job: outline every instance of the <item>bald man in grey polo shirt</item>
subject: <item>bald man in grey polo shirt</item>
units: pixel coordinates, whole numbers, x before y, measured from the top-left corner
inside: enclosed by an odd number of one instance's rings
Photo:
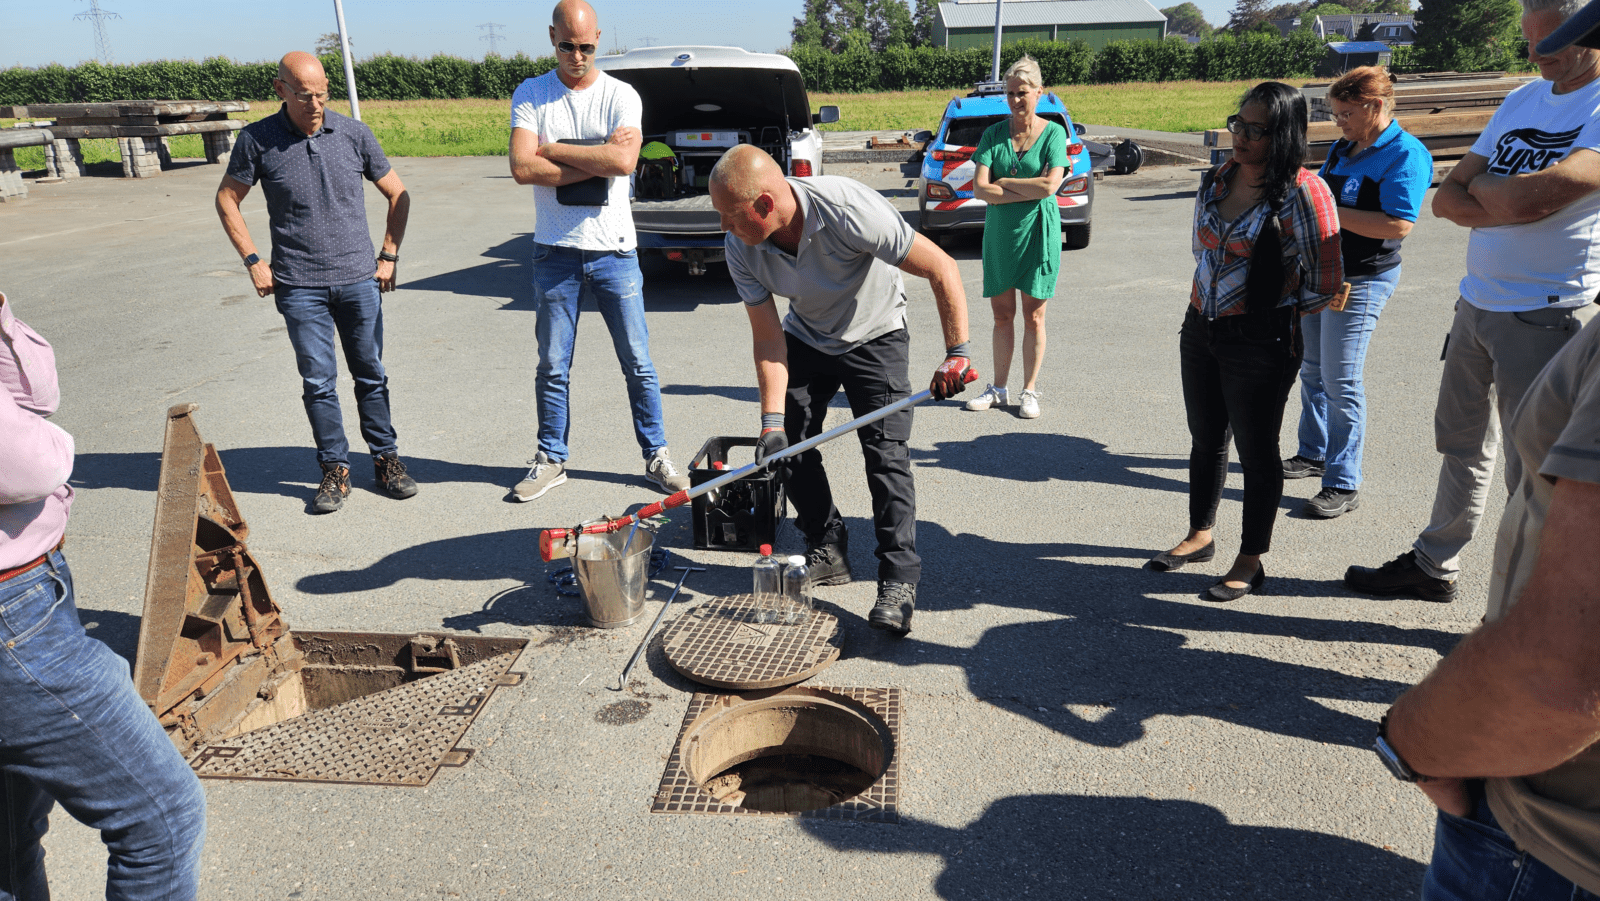
[[[751,322],[762,415],[758,460],[820,432],[831,399],[842,387],[857,418],[910,395],[906,299],[901,271],[929,280],[941,318],[946,358],[936,371],[930,389],[940,400],[961,392],[969,373],[966,297],[956,263],[929,240],[915,233],[886,199],[851,178],[786,178],[775,160],[755,146],[741,145],[725,153],[710,178],[711,201],[721,216],[728,265]],[[872,502],[879,563],[877,601],[869,616],[870,626],[901,634],[909,633],[921,567],[915,544],[915,494],[907,447],[913,417],[909,408],[858,430]],[[784,486],[807,544],[807,561],[814,584],[842,584],[851,580],[845,524],[833,500],[820,452],[814,449],[789,461]],[[773,295],[789,297],[788,315],[780,322]]]

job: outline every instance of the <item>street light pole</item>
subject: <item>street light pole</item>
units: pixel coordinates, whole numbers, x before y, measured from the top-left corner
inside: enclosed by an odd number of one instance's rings
[[[1002,34],[1001,14],[1003,0],[995,0],[996,10],[993,45],[993,56],[991,77],[990,82],[1000,82],[1000,73]]]
[[[358,121],[361,119],[357,89],[342,5],[342,0],[333,0],[335,9],[342,56],[352,117]]]

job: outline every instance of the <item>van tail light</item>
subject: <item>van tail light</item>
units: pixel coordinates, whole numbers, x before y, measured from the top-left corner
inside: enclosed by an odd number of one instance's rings
[[[955,193],[953,189],[948,185],[942,182],[935,181],[927,183],[926,194],[929,200],[947,200],[954,199]]]
[[[931,156],[935,161],[946,162],[964,162],[969,161],[974,151],[973,147],[956,150],[937,150],[932,152]]]
[[[1080,176],[1070,179],[1064,180],[1061,186],[1056,193],[1059,196],[1064,196],[1082,193],[1088,189],[1088,183],[1091,176]]]
[[[793,175],[796,177],[809,177],[813,175],[813,169],[810,161],[802,159],[797,159],[793,161]]]

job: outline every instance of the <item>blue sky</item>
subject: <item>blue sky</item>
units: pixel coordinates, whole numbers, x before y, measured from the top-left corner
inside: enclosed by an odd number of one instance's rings
[[[158,59],[201,59],[219,55],[242,61],[275,59],[290,49],[310,49],[320,34],[336,30],[332,0],[270,0],[257,4],[208,0],[100,0],[101,8],[120,17],[104,21],[116,62],[135,62]],[[534,56],[550,53],[547,30],[552,0],[344,0],[346,21],[358,59],[383,51],[424,57],[442,53],[479,59],[489,48],[482,25],[496,22],[503,56],[522,50]],[[593,0],[600,15],[604,46],[640,47],[649,44],[718,44],[767,53],[788,44],[793,17],[801,14],[804,0]],[[74,15],[89,10],[89,0],[0,0],[0,67],[41,65],[56,62],[69,66],[95,56],[93,24]],[[1225,22],[1233,0],[1195,0],[1213,26]],[[1158,7],[1176,0],[1153,0]]]

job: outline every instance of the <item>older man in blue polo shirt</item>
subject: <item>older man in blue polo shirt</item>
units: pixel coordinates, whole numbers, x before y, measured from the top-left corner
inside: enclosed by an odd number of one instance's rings
[[[383,328],[380,293],[394,289],[399,247],[406,228],[410,197],[368,127],[327,108],[328,82],[321,63],[313,55],[295,51],[283,57],[273,86],[284,104],[278,113],[242,129],[215,202],[226,233],[243,261],[259,297],[271,294],[286,322],[304,387],[303,397],[323,474],[311,506],[314,513],[338,511],[350,491],[348,449],[336,387],[338,346],[342,345],[355,388],[362,433],[373,459],[377,484],[393,498],[409,498],[418,490],[398,456],[382,354]],[[272,263],[261,260],[240,212],[240,202],[259,181],[266,196],[272,239]],[[364,207],[362,178],[373,182],[389,203],[383,249],[375,259]]]

